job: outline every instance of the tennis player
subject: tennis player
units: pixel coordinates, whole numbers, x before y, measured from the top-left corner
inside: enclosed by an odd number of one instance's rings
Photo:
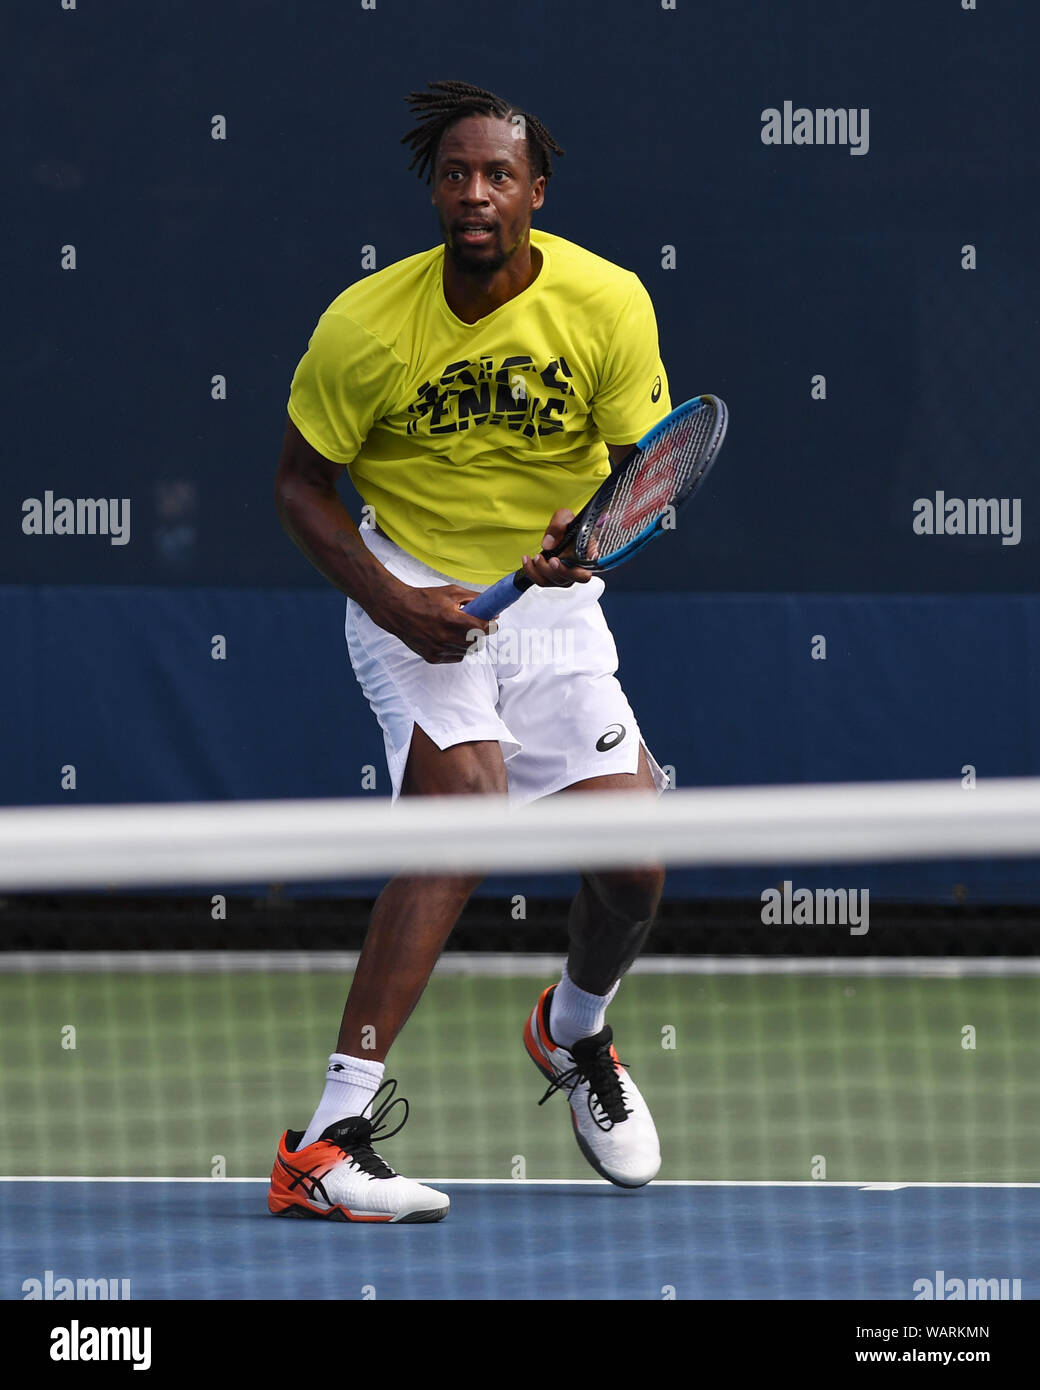
[[[393,795],[505,794],[519,804],[566,791],[646,792],[666,785],[615,675],[618,656],[599,603],[604,581],[545,556],[618,459],[671,408],[652,304],[638,277],[567,240],[533,228],[559,146],[538,119],[490,92],[461,82],[436,82],[407,99],[419,123],[404,139],[431,187],[443,243],[370,274],[341,293],[321,316],[292,382],[275,498],[284,529],[329,582],[347,595],[346,638],[355,673],[383,731]],[[482,875],[393,878],[376,902],[318,1105],[305,1131],[286,1131],[279,1144],[267,1202],[273,1214],[361,1221],[436,1221],[448,1214],[448,1196],[395,1173],[372,1146],[400,1130],[408,1111],[384,1076],[386,1054],[418,1002],[458,916]],[[597,1174],[625,1188],[647,1184],[661,1166],[658,1139],[648,1107],[616,1054],[605,1014],[622,977],[645,943],[661,895],[662,868],[584,874],[569,917],[569,951],[561,979],[543,991],[524,1028],[525,1047],[544,1077],[569,1100],[577,1143]],[[465,602],[520,564],[535,586],[492,627],[464,612]],[[365,520],[356,527],[336,492],[344,468],[365,503]]]

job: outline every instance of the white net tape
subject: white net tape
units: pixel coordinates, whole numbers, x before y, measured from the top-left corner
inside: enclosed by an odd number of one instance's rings
[[[999,858],[1040,855],[1040,778],[996,779],[967,790],[957,781],[819,785],[671,791],[664,795],[572,793],[518,809],[499,797],[415,798],[392,805],[359,799],[0,810],[0,890],[17,891],[336,880],[404,872],[533,871],[609,868],[663,861],[678,866],[919,860],[954,857]]]

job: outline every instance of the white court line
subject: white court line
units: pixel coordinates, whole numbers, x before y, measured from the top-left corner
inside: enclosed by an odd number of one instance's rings
[[[629,973],[651,975],[765,975],[954,978],[988,976],[1040,975],[1040,957],[894,957],[688,956],[647,956],[637,959]],[[159,974],[258,973],[353,973],[358,959],[358,952],[258,951],[184,951],[79,952],[75,951],[0,952],[0,973],[155,973]],[[566,955],[562,937],[559,955],[494,952],[446,952],[435,967],[438,976],[538,977],[558,975]]]
[[[910,1181],[903,1183],[867,1183],[850,1180],[655,1180],[650,1187],[855,1188],[864,1191],[892,1191],[907,1188],[1023,1189],[1040,1188],[1039,1182]],[[255,1184],[269,1184],[270,1177],[209,1178],[203,1177],[23,1176],[0,1176],[0,1183],[127,1183],[156,1184],[163,1183],[223,1185],[238,1183]],[[514,1187],[553,1185],[607,1187],[603,1180],[597,1179],[424,1178],[415,1181],[438,1185],[498,1185]]]

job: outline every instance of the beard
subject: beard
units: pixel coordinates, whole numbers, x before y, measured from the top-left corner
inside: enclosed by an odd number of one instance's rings
[[[494,248],[481,249],[455,244],[449,237],[446,242],[446,249],[451,258],[454,268],[461,274],[476,276],[491,276],[503,267],[510,257],[499,242]]]

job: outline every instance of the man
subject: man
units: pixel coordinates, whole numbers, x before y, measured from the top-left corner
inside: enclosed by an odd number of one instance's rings
[[[407,99],[422,121],[408,136],[421,175],[428,169],[444,244],[391,265],[345,290],[321,317],[292,385],[275,497],[285,530],[328,580],[347,595],[346,637],[355,672],[383,730],[394,795],[507,794],[520,803],[563,791],[649,791],[665,785],[616,678],[617,653],[599,605],[603,581],[550,555],[570,520],[636,440],[670,409],[652,305],[637,277],[565,240],[530,228],[560,149],[538,120],[489,92],[458,82],[439,82]],[[448,1196],[396,1174],[372,1147],[388,1135],[394,1083],[383,1081],[386,1053],[417,1003],[458,916],[481,874],[392,879],[375,905],[317,1110],[306,1130],[282,1135],[267,1204],[276,1215],[393,1222],[440,1220],[449,1210]],[[544,990],[525,1027],[525,1046],[544,1076],[569,1098],[578,1145],[598,1174],[621,1186],[641,1187],[661,1165],[657,1134],[645,1103],[616,1056],[604,1011],[647,937],[660,897],[664,871],[654,868],[584,875],[570,915],[568,961],[559,983]],[[499,619],[498,631],[466,614],[463,604],[520,563],[535,586]],[[359,532],[335,492],[344,466],[364,500],[369,519]],[[533,630],[567,639],[551,646],[556,660],[525,657],[523,637]],[[505,656],[490,663],[473,642],[477,630]]]

